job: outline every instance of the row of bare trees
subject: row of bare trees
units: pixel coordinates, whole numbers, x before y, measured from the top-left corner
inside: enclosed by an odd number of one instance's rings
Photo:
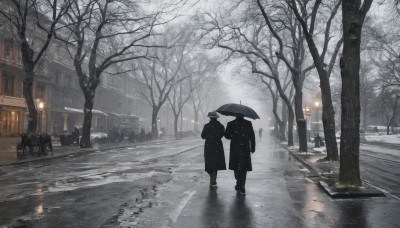
[[[310,71],[316,68],[320,77],[320,83],[323,107],[323,119],[325,135],[328,148],[328,160],[337,160],[338,155],[335,134],[334,114],[330,92],[329,77],[333,70],[334,63],[343,41],[340,34],[331,33],[331,28],[342,1],[331,2],[318,9],[319,5],[315,4],[313,9],[304,3],[297,5],[290,1],[258,1],[240,1],[233,7],[228,8],[226,14],[235,14],[243,13],[242,17],[227,20],[226,15],[207,13],[201,18],[202,28],[209,36],[209,43],[225,49],[239,57],[245,57],[250,63],[252,72],[270,89],[271,93],[278,92],[279,96],[287,107],[288,113],[288,145],[293,146],[293,132],[294,120],[296,122],[299,139],[300,151],[307,152],[306,125],[303,110],[303,87],[306,76]],[[294,87],[294,106],[290,95],[289,85]],[[279,127],[284,130],[287,124],[276,118]],[[290,83],[285,82],[286,72],[290,73]],[[321,51],[319,51],[314,39],[321,43]],[[324,64],[327,55],[329,59],[328,64]],[[274,116],[277,117],[276,108],[274,108]],[[301,8],[301,14],[297,8]],[[312,47],[307,51],[307,47]]]
[[[213,61],[200,53],[193,43],[195,35],[186,28],[166,32],[165,26],[176,18],[177,11],[189,2],[184,0],[178,0],[152,6],[150,10],[146,8],[143,2],[134,0],[50,0],[46,1],[28,0],[11,0],[1,4],[0,17],[2,26],[12,33],[18,42],[22,55],[24,79],[23,93],[27,103],[29,113],[27,133],[32,133],[36,132],[38,121],[37,111],[32,96],[32,87],[35,77],[35,73],[40,67],[40,62],[44,61],[44,56],[53,40],[64,43],[73,63],[85,100],[82,138],[80,142],[80,147],[91,147],[90,140],[90,133],[93,107],[96,90],[104,73],[117,74],[132,72],[142,84],[140,92],[153,108],[152,115],[152,131],[155,138],[157,134],[157,116],[160,109],[167,99],[170,103],[175,117],[175,126],[177,126],[177,117],[193,92],[207,79],[206,75],[216,67]],[[199,111],[199,103],[193,106],[197,114]]]
[[[248,60],[252,73],[264,83],[270,91],[272,99],[274,115],[280,127],[284,127],[276,112],[276,106],[278,94],[288,111],[288,145],[293,146],[293,121],[296,121],[300,152],[307,151],[306,125],[303,110],[303,89],[306,76],[315,70],[318,76],[322,103],[322,119],[327,151],[326,161],[339,161],[338,148],[335,135],[336,131],[335,114],[332,98],[330,75],[335,71],[341,74],[342,81],[341,92],[341,106],[340,183],[346,185],[361,185],[359,169],[360,113],[360,51],[363,24],[373,0],[359,1],[325,1],[321,0],[311,1],[305,1],[287,0],[283,1],[271,0],[238,0],[233,3],[226,4],[214,12],[204,12],[198,19],[210,46],[217,46],[228,51],[231,57],[243,58]],[[294,88],[293,101],[290,96],[291,91],[285,81],[286,77],[285,72],[289,72],[291,77],[289,87]],[[340,52],[340,65],[335,63]]]
[[[130,68],[137,69],[139,73],[135,72],[135,76],[141,84],[138,91],[152,108],[152,130],[153,138],[157,138],[158,132],[157,120],[160,109],[167,102],[173,114],[174,122],[174,134],[178,137],[178,127],[179,117],[182,117],[182,111],[187,102],[191,100],[193,105],[194,121],[197,124],[200,108],[205,94],[202,94],[205,89],[204,84],[213,78],[215,72],[219,62],[208,56],[197,47],[197,43],[198,37],[195,31],[189,27],[189,25],[174,27],[168,27],[168,32],[157,39],[152,41],[158,44],[162,44],[165,48],[153,49],[150,53],[151,58],[135,62]]]

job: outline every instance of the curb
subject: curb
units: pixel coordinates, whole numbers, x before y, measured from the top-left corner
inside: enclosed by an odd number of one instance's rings
[[[333,184],[335,183],[328,183],[330,182],[326,180],[322,180],[318,182],[318,186],[325,192],[333,199],[344,199],[357,198],[378,197],[385,197],[384,193],[368,185],[363,181],[363,188],[359,189],[339,188],[338,188]]]
[[[86,155],[94,152],[101,151],[105,151],[114,149],[125,148],[130,146],[134,146],[147,145],[150,143],[137,143],[139,144],[134,144],[116,145],[115,147],[111,146],[109,147],[96,149],[92,148],[77,148],[77,150],[70,153],[63,154],[54,156],[44,156],[44,157],[31,160],[19,161],[13,162],[6,164],[0,164],[0,167],[8,166],[15,165],[13,166],[22,165],[28,163],[33,163],[42,161],[46,161],[52,159],[60,158],[65,157],[72,155]],[[173,142],[172,140],[167,140],[169,141],[161,141],[157,142],[163,144]]]
[[[318,181],[318,187],[324,191],[328,195],[333,199],[344,199],[359,198],[380,197],[384,197],[386,196],[383,192],[367,183],[363,180],[363,187],[358,189],[354,189],[342,188],[336,187],[334,183],[334,179],[324,176],[324,172],[312,165],[292,151],[286,146],[282,145],[283,148],[289,152],[289,154],[293,156],[297,160],[305,166],[311,172],[307,177],[318,177],[322,179]]]
[[[311,173],[307,176],[312,177],[316,177],[316,176],[320,177],[320,174],[323,172],[317,168],[313,166],[296,154],[285,146],[283,146],[284,149],[288,151],[291,156],[292,156],[306,167]]]

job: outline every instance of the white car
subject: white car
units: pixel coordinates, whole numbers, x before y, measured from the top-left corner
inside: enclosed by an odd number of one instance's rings
[[[108,136],[108,134],[103,132],[91,132],[90,139],[91,142],[94,142],[98,140],[106,140]]]
[[[335,136],[336,136],[336,140],[339,145],[340,142],[341,132],[337,132]]]

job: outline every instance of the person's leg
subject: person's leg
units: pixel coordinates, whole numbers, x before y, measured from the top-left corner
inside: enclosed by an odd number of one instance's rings
[[[239,193],[244,194],[245,194],[246,190],[245,192],[245,186],[247,174],[247,171],[241,171],[240,174],[240,182]]]
[[[235,190],[238,190],[240,186],[240,178],[239,171],[238,170],[234,170],[234,174],[236,181]]]
[[[217,171],[213,171],[215,172],[212,172],[210,177],[211,177],[210,183],[212,186],[216,186],[217,184],[216,180],[217,178]]]

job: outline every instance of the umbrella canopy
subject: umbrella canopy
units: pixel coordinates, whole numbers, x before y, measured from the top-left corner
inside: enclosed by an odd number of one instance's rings
[[[247,106],[239,104],[231,103],[220,106],[216,111],[217,112],[223,115],[231,116],[235,116],[242,115],[245,117],[247,117],[253,119],[260,119],[257,113],[251,108]]]

